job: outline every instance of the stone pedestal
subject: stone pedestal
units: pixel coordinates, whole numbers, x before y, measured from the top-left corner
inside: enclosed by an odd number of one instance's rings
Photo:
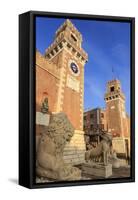
[[[115,139],[114,137],[112,141],[113,149],[116,151],[117,155],[120,155],[125,158],[127,154],[127,151],[125,142],[125,138],[121,137],[115,137]]]
[[[41,112],[36,112],[36,123],[37,125],[41,125],[48,126],[49,125],[50,115],[49,114],[45,114]]]
[[[51,115],[50,122],[48,127],[46,127],[44,134],[41,135],[38,146],[37,150],[36,159],[37,163],[36,168],[36,173],[38,177],[42,177],[60,181],[65,180],[80,180],[81,178],[81,170],[76,167],[73,166],[65,163],[63,159],[63,153],[65,146],[71,139],[74,134],[74,128],[71,123],[67,117],[65,113],[59,113]]]
[[[45,130],[45,126],[46,128],[49,124],[50,118],[50,114],[44,114],[41,112],[36,112],[36,150],[37,152],[38,141],[39,143],[40,134],[44,132]]]
[[[113,165],[109,164],[105,166],[102,164],[94,164],[86,163],[82,165],[82,173],[84,174],[96,176],[101,177],[107,178],[111,176],[112,174],[112,166]]]
[[[80,130],[79,132],[79,130],[75,130],[73,137],[72,137],[70,142],[66,145],[64,149],[63,156],[64,162],[69,164],[76,165],[81,164],[85,162],[85,154],[86,148],[84,138],[84,132]]]

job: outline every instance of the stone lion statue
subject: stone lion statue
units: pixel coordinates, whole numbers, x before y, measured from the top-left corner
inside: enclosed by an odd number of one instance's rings
[[[67,142],[69,142],[74,133],[74,129],[72,125],[65,114],[63,113],[58,113],[56,114],[52,114],[49,125],[46,131],[41,136],[38,145],[37,156],[36,169],[36,173],[38,177],[48,178],[56,180],[76,180],[81,178],[81,172],[79,169],[68,164],[65,164],[63,160],[63,150]]]
[[[108,158],[111,151],[112,145],[112,136],[110,134],[106,133],[100,135],[102,139],[101,141],[97,146],[97,147],[89,149],[91,150],[86,151],[85,156],[86,161],[92,160],[95,161],[103,162],[104,165],[107,165],[108,163],[108,159],[110,158]]]
[[[111,154],[109,156],[109,163],[111,163],[113,168],[117,168],[121,167],[121,163],[120,159],[117,158],[117,154],[115,150],[112,150]]]

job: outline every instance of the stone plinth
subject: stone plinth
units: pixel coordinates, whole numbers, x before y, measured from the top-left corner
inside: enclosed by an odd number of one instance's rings
[[[44,114],[41,112],[36,112],[36,123],[37,125],[41,125],[48,126],[49,125],[50,115],[48,114]]]
[[[107,178],[111,176],[112,174],[112,166],[113,165],[109,164],[105,166],[102,164],[96,164],[84,163],[82,166],[82,173],[84,174],[96,176],[101,177]]]
[[[76,165],[81,164],[85,162],[85,154],[86,148],[84,138],[84,133],[83,131],[75,130],[75,132],[72,138],[71,137],[71,141],[66,145],[64,149],[63,156],[64,162],[69,164]]]
[[[38,144],[39,142],[40,134],[45,132],[45,126],[46,128],[49,124],[50,119],[50,115],[48,114],[44,114],[41,112],[36,112],[36,152],[37,150]]]

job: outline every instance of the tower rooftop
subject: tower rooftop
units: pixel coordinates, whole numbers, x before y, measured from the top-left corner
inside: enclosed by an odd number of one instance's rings
[[[55,34],[55,36],[54,40],[50,46],[45,50],[45,58],[48,59],[52,60],[57,54],[61,52],[61,50],[65,50],[71,53],[77,60],[83,64],[87,62],[88,60],[88,55],[82,47],[82,37],[81,33],[80,33],[69,19],[67,19],[58,29]]]
[[[121,88],[121,84],[120,80],[116,79],[114,79],[107,82],[107,87],[105,95],[105,98],[103,98],[107,101],[115,99],[120,98],[124,100],[125,100],[125,96],[122,91]]]
[[[58,29],[56,32],[56,38],[59,34],[59,33],[63,31],[67,28],[69,28],[74,34],[75,32],[75,34],[82,42],[82,36],[80,32],[79,32],[75,26],[71,21],[72,20],[67,19]]]

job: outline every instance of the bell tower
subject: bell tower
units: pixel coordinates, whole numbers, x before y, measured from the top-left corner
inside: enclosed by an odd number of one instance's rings
[[[124,135],[124,131],[123,118],[127,117],[126,116],[125,105],[125,97],[121,89],[121,86],[120,81],[115,79],[116,80],[109,81],[107,84],[107,91],[105,95],[106,108],[108,125],[108,131],[110,131],[113,135],[114,136],[123,137]]]
[[[121,84],[119,80],[115,79],[108,82],[107,83],[107,90],[105,95],[106,109],[106,113],[108,130],[113,136],[113,147],[116,151],[118,154],[123,155],[126,157],[129,154],[127,150],[129,147],[130,150],[130,133],[128,121],[128,116],[126,112],[125,105],[125,97],[123,93],[121,88]]]
[[[84,134],[83,129],[83,109],[84,87],[84,66],[88,59],[87,53],[83,50],[82,45],[82,35],[75,27],[68,18],[59,28],[56,32],[53,43],[46,49],[45,54],[45,58],[56,65],[60,75],[60,79],[58,85],[58,95],[54,97],[57,98],[56,102],[56,112],[62,112],[66,113],[68,117],[75,129],[75,133],[68,147],[67,147],[70,151],[74,148],[81,152],[85,149]],[[76,158],[77,154],[70,156],[71,157],[69,162],[75,163],[76,164],[81,162],[81,156]],[[66,154],[64,158],[68,160]],[[78,151],[78,155],[80,154]]]

